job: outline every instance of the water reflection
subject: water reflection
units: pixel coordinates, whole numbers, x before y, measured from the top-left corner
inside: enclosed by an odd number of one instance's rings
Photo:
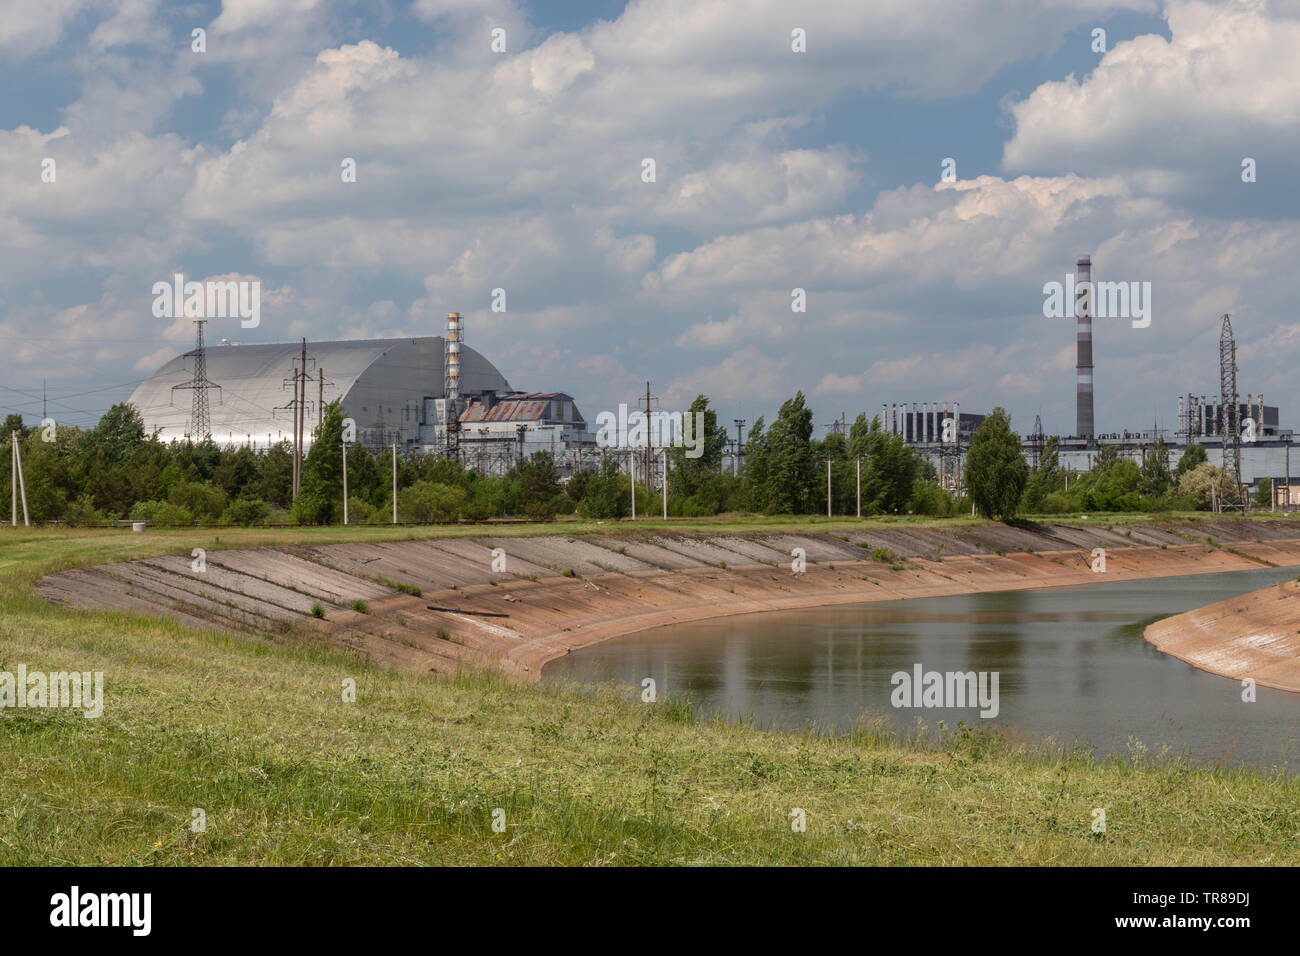
[[[1127,752],[1135,740],[1153,752],[1163,747],[1199,760],[1272,766],[1284,763],[1300,737],[1300,695],[1260,688],[1256,704],[1242,703],[1239,683],[1204,673],[1157,651],[1141,639],[1142,629],[1153,620],[1295,577],[1296,569],[1265,569],[1059,589],[978,594],[739,616],[658,629],[576,652],[545,667],[544,678],[639,683],[646,676],[655,678],[660,695],[689,696],[704,712],[749,718],[762,727],[799,728],[810,724],[847,730],[862,718],[880,714],[901,730],[917,721],[1005,725],[1037,738],[1090,741],[1100,753]],[[921,663],[926,670],[999,673],[1000,712],[994,721],[982,720],[974,708],[892,708],[890,675]]]

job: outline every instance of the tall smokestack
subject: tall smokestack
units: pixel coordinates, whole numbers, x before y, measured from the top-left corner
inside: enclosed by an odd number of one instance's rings
[[[1077,382],[1077,413],[1076,430],[1079,436],[1090,439],[1094,434],[1094,428],[1092,321],[1093,308],[1092,299],[1090,256],[1082,256],[1076,262],[1076,304],[1077,356],[1076,376]]]
[[[460,353],[462,337],[461,313],[449,312],[448,317],[447,335],[445,345],[445,374],[444,389],[449,408],[454,408],[460,397]]]

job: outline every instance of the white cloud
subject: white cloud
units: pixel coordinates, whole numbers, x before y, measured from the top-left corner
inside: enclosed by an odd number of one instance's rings
[[[1172,39],[1147,34],[1114,45],[1089,76],[1045,83],[1011,108],[1017,132],[1004,148],[1003,167],[1009,171],[1068,170],[1091,176],[1122,175],[1157,195],[1190,195],[1200,190],[1240,188],[1241,158],[1255,156],[1269,176],[1290,175],[1277,167],[1281,157],[1294,155],[1300,146],[1300,24],[1294,4],[1287,8],[1255,0],[1208,4],[1198,0],[1169,0],[1164,9]]]

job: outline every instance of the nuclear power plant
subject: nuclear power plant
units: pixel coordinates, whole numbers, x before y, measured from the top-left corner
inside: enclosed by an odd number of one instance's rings
[[[448,454],[485,473],[500,473],[538,451],[551,451],[561,465],[576,466],[595,449],[595,439],[572,396],[562,392],[521,392],[484,355],[465,345],[462,315],[449,312],[446,336],[238,345],[225,341],[205,348],[199,320],[196,349],[173,358],[137,387],[129,400],[143,417],[146,431],[164,441],[211,438],[218,446],[245,446],[259,451],[288,440],[301,453],[311,446],[313,429],[321,422],[324,406],[337,399],[354,428],[353,440],[375,452],[396,448],[399,453]]]

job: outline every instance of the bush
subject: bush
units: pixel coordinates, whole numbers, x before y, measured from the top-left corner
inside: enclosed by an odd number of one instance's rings
[[[1072,508],[1070,499],[1065,494],[1053,492],[1046,495],[1043,499],[1041,505],[1041,513],[1048,514],[1063,514],[1077,509]]]
[[[104,524],[108,519],[106,515],[94,507],[93,500],[89,494],[84,494],[68,505],[63,515],[63,519],[66,524],[73,526],[86,526]]]
[[[202,522],[218,522],[226,507],[227,497],[222,489],[212,484],[191,482],[177,482],[168,495],[168,503],[186,510],[196,519]]]
[[[370,523],[370,519],[376,510],[369,502],[352,495],[349,499],[348,518],[350,524],[365,524]]]
[[[448,522],[455,519],[466,502],[467,496],[465,490],[458,486],[421,480],[399,492],[398,501],[399,516],[403,521],[419,523]]]
[[[138,521],[143,520],[154,526],[170,526],[177,527],[194,525],[194,517],[188,509],[168,502],[158,501],[147,501],[138,503],[131,508],[130,518]]]
[[[944,516],[952,513],[953,501],[951,495],[936,483],[928,482],[917,482],[914,486],[912,496],[907,509],[916,514],[935,516]]]
[[[259,499],[240,499],[231,503],[221,515],[220,523],[225,525],[250,526],[264,524],[269,516],[271,509],[267,503]]]

